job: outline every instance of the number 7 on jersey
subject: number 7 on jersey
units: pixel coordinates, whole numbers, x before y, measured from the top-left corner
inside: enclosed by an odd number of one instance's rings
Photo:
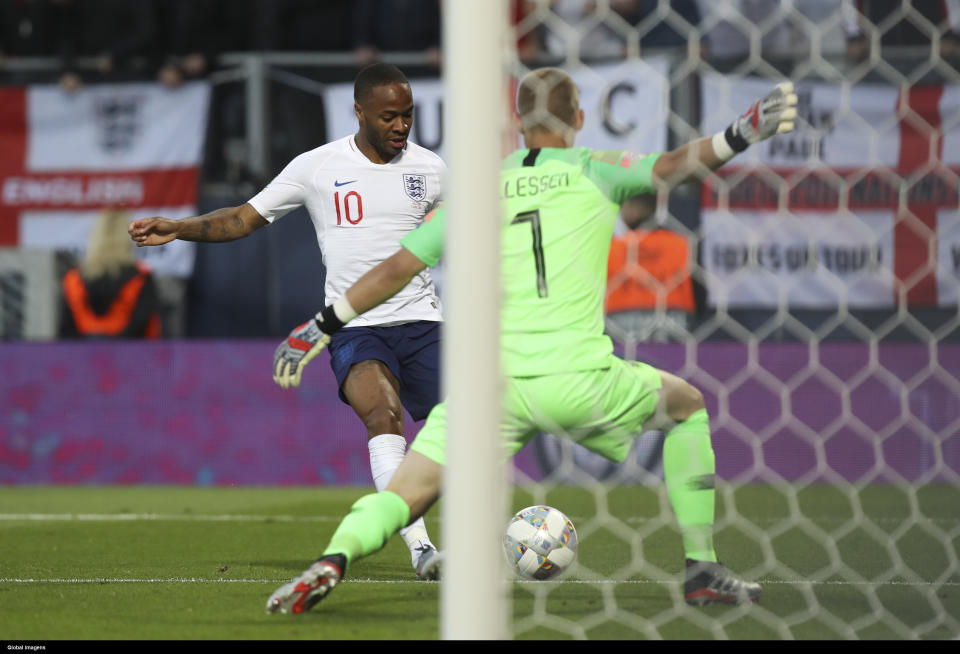
[[[545,261],[543,251],[540,213],[538,209],[517,214],[511,222],[512,225],[526,222],[530,223],[532,234],[532,244],[535,263],[538,296],[542,298],[547,297],[548,293],[545,268]]]

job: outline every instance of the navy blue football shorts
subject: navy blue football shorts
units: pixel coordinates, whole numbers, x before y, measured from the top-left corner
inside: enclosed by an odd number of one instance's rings
[[[331,365],[337,381],[341,400],[348,403],[341,389],[352,366],[367,360],[377,360],[385,364],[399,382],[401,403],[415,422],[423,420],[440,400],[441,323],[433,321],[417,321],[392,326],[346,327],[334,333],[328,346]]]

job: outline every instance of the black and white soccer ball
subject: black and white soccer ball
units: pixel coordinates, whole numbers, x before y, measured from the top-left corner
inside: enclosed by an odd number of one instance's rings
[[[504,549],[508,565],[519,577],[529,580],[542,580],[555,579],[570,569],[576,560],[578,541],[577,533],[571,520],[561,511],[553,507],[542,505],[526,507],[515,514],[507,524],[504,539]]]

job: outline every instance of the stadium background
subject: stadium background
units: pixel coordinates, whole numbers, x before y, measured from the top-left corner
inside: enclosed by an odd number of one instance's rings
[[[914,479],[956,475],[960,446],[950,427],[956,420],[957,267],[949,263],[960,247],[958,232],[956,60],[931,51],[955,43],[944,4],[914,10],[886,2],[888,15],[868,35],[884,45],[872,60],[854,60],[840,2],[798,2],[786,9],[763,3],[636,3],[643,13],[619,35],[626,47],[641,46],[643,57],[606,52],[584,37],[579,51],[555,43],[574,3],[560,3],[552,11],[534,4],[515,14],[523,65],[560,64],[575,70],[593,126],[580,140],[598,147],[661,150],[722,127],[764,78],[796,78],[802,95],[800,136],[781,139],[791,151],[747,156],[719,176],[722,202],[759,223],[725,223],[712,187],[683,186],[662,203],[658,222],[691,238],[697,258],[693,276],[699,302],[689,331],[699,350],[617,338],[621,353],[691,374],[722,407],[716,436],[720,471],[729,476],[818,477],[831,468],[850,481],[873,475]],[[80,253],[91,212],[29,229],[10,178],[24,173],[12,148],[5,148],[4,177],[3,233],[7,266],[2,278],[3,371],[0,398],[0,483],[368,483],[359,424],[335,396],[326,363],[310,368],[309,382],[293,393],[275,389],[267,372],[275,342],[322,304],[323,268],[304,209],[239,242],[190,246],[170,269],[181,323],[170,322],[165,343],[98,344],[52,342],[53,303],[60,275]],[[200,85],[210,96],[196,101],[202,148],[196,167],[196,213],[244,202],[295,155],[354,129],[349,84],[358,67],[358,41],[382,39],[382,58],[399,63],[414,83],[417,117],[413,140],[443,152],[442,82],[427,48],[439,45],[438,12],[402,12],[409,3],[286,3],[251,4],[225,25],[196,24],[211,64],[208,72],[175,88],[159,85],[155,74],[168,58],[147,39],[107,75],[97,72],[94,52],[75,51],[68,60],[55,38],[42,50],[9,53],[2,66],[8,138],[18,94],[35,92],[70,98],[56,84],[67,70],[77,70],[86,83],[74,96],[106,89],[120,107],[132,88],[175,98]],[[848,248],[851,269],[772,280],[762,261],[765,248],[799,244],[801,257],[833,238],[842,242],[850,231],[868,233]],[[127,112],[93,113],[91,130],[124,129],[122,119],[135,124],[128,140],[150,129],[128,101]],[[537,479],[550,470],[551,448],[540,442],[518,461],[523,473]],[[312,48],[314,36],[284,30],[311,22],[342,25],[337,37]],[[898,160],[886,161],[876,147],[910,129]],[[900,99],[911,88],[940,90],[932,101]],[[259,39],[245,38],[258,11],[268,11]],[[643,469],[656,470],[656,442],[642,448]],[[915,268],[890,274],[893,257],[910,258]],[[400,28],[389,39],[377,35],[377,18]],[[372,6],[366,37],[351,21]],[[54,143],[51,170],[83,164],[62,161]],[[620,25],[613,9],[603,8],[601,25]],[[867,4],[863,14],[876,20],[885,3]],[[168,33],[172,25],[157,18],[153,34]],[[869,220],[877,208],[889,214],[877,227]],[[329,456],[304,456],[320,442]],[[837,151],[852,153],[840,165],[829,160]],[[224,7],[211,1],[193,19]],[[904,168],[903,151],[914,152],[913,169]],[[814,230],[790,233],[790,219]],[[888,399],[888,412],[876,411],[877,395]],[[816,104],[839,89],[849,95]],[[699,67],[690,49],[699,37]],[[885,184],[886,196],[866,197]],[[737,23],[738,11],[756,23]]]

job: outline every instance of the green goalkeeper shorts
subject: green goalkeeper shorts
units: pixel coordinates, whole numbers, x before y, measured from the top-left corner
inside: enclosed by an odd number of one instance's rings
[[[539,433],[549,433],[569,439],[614,462],[622,462],[627,456],[636,437],[644,431],[644,424],[654,415],[659,401],[662,382],[658,371],[650,365],[639,362],[627,362],[612,355],[609,368],[532,377],[510,377],[506,381],[501,418],[501,431],[505,440],[506,457],[514,455]],[[443,466],[446,460],[447,407],[445,402],[434,407],[410,448]]]

